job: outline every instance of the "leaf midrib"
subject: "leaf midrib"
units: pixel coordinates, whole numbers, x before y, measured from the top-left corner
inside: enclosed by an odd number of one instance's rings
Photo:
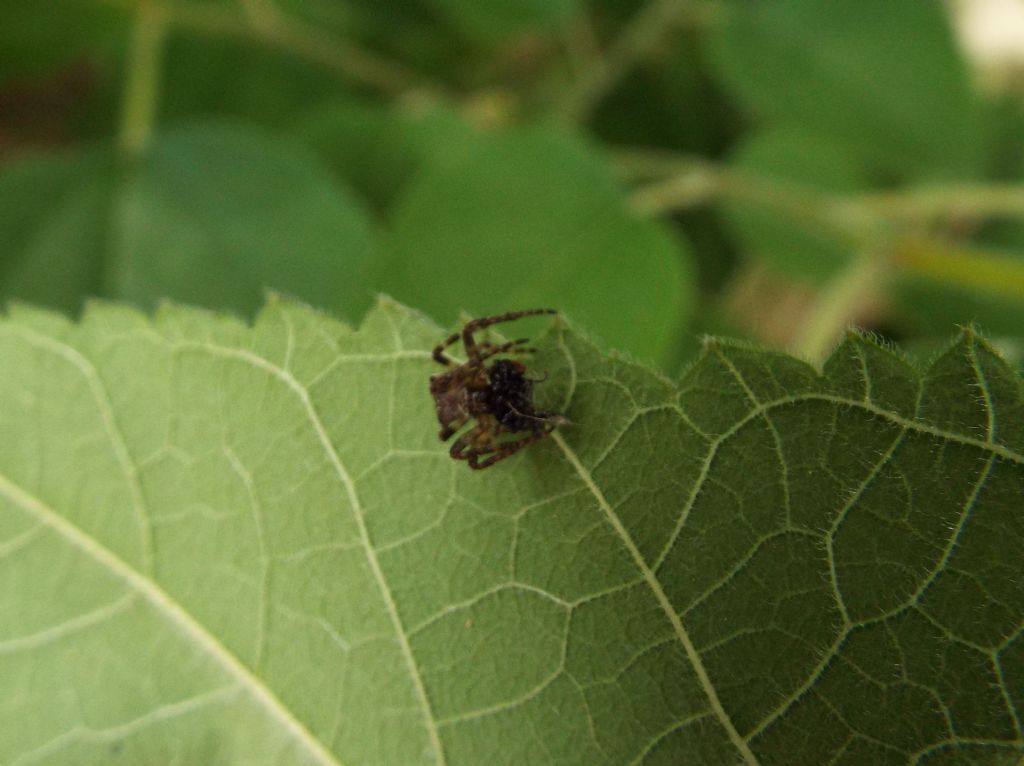
[[[132,460],[115,417],[110,397],[93,364],[76,349],[51,337],[30,329],[7,326],[4,331],[23,338],[28,342],[57,356],[76,369],[85,381],[93,398],[130,496],[133,514],[139,529],[141,565],[144,572],[151,574],[154,561],[152,531],[135,465]]]
[[[553,438],[596,501],[633,560],[671,625],[693,668],[715,716],[728,734],[729,738],[745,762],[753,766],[760,763],[749,747],[747,738],[741,736],[726,712],[694,645],[655,573],[674,543],[703,484],[718,447],[751,422],[762,417],[766,419],[773,409],[811,401],[821,401],[860,409],[900,427],[900,439],[908,432],[917,432],[991,453],[985,475],[990,469],[995,458],[1000,457],[1017,464],[1024,464],[1024,455],[994,442],[993,408],[989,393],[976,363],[975,367],[983,384],[989,426],[984,440],[948,431],[888,410],[865,398],[858,400],[822,392],[811,392],[764,401],[758,400],[736,368],[729,362],[730,369],[744,390],[752,405],[749,411],[721,434],[709,440],[708,451],[701,472],[679,522],[654,567],[649,566],[589,471],[557,430]],[[689,424],[689,420],[678,404],[647,409],[671,409]],[[637,411],[619,433],[624,433],[643,411]],[[573,364],[573,385],[569,395],[570,399],[576,383],[575,369]],[[572,357],[562,344],[567,359],[571,361]],[[603,454],[608,454],[614,447],[614,442]]]
[[[260,679],[250,672],[246,666],[166,592],[92,537],[65,519],[56,511],[0,473],[0,493],[15,505],[30,514],[124,582],[176,626],[234,678],[270,716],[281,722],[286,730],[312,755],[316,762],[328,766],[342,766]]]
[[[341,766],[339,762],[264,683],[164,590],[84,531],[66,520],[56,511],[0,473],[0,492],[116,575],[139,593],[238,680],[243,687],[308,750],[317,762],[330,766]],[[361,544],[390,619],[424,714],[425,726],[438,765],[444,766],[446,760],[428,695],[393,597],[370,541],[354,481],[334,448],[305,387],[287,371],[254,353],[208,343],[179,341],[169,344],[171,352],[190,349],[240,361],[273,376],[290,390],[299,400],[308,420],[346,493],[359,530]],[[90,363],[84,366],[75,360],[86,361],[76,349],[49,336],[31,332],[28,341],[68,361],[93,387],[99,379]],[[109,433],[108,413],[100,412]],[[101,399],[97,404],[102,411],[106,399]]]
[[[394,630],[424,715],[424,724],[438,766],[445,766],[446,760],[436,721],[426,688],[393,596],[370,540],[361,503],[353,479],[338,455],[305,387],[286,370],[253,353],[207,343],[178,343],[176,349],[190,348],[238,360],[271,374],[281,382],[298,398],[321,445],[346,493],[359,532],[360,542]]]
[[[708,700],[715,717],[723,727],[735,748],[748,766],[757,766],[758,761],[726,712],[713,685],[694,644],[653,570],[648,566],[637,546],[588,470],[583,465],[576,454],[559,433],[556,431],[551,435],[584,484],[594,497],[609,523],[629,553],[670,624],[690,663]]]

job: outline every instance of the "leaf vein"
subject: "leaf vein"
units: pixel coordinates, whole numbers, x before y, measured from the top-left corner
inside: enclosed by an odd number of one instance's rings
[[[301,403],[308,419],[324,451],[345,491],[357,525],[364,553],[392,625],[423,713],[424,725],[438,764],[444,766],[445,756],[436,721],[422,675],[417,664],[404,626],[369,535],[358,494],[352,477],[342,462],[330,439],[306,388],[290,374],[262,357],[250,352],[206,343],[181,343],[180,348],[191,347],[210,354],[238,360],[264,371],[279,380],[292,391]]]
[[[716,690],[688,633],[651,567],[647,564],[632,538],[587,469],[583,466],[578,457],[556,430],[552,436],[593,496],[610,524],[630,554],[663,612],[670,623],[691,664],[716,718],[745,763],[752,765],[759,763],[752,751],[740,735],[721,703]]]
[[[316,763],[334,766],[338,763],[316,738],[291,713],[265,684],[257,677],[214,636],[165,591],[147,577],[51,508],[0,473],[0,493],[12,503],[38,519],[86,555],[120,579],[139,594],[216,662],[245,689],[272,719],[279,721],[294,740],[307,750]]]
[[[119,467],[124,477],[131,500],[132,508],[139,530],[143,572],[152,573],[154,558],[152,530],[137,472],[114,414],[109,395],[94,365],[78,351],[70,346],[55,339],[29,329],[9,324],[3,327],[4,331],[20,337],[27,343],[57,356],[76,369],[85,381],[93,398]]]

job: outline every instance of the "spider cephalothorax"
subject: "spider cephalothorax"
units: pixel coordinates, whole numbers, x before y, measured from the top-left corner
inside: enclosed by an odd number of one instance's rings
[[[430,387],[441,426],[440,439],[446,440],[471,421],[476,423],[452,444],[450,455],[456,459],[466,459],[473,470],[485,468],[551,433],[565,419],[556,413],[536,410],[533,403],[533,385],[536,381],[528,376],[525,364],[504,357],[487,364],[488,360],[500,354],[531,354],[535,349],[525,347],[526,338],[499,344],[475,341],[473,333],[489,326],[531,315],[557,313],[550,309],[532,309],[472,320],[465,325],[460,333],[454,333],[434,349],[433,358],[448,369],[431,377]],[[444,354],[444,350],[461,338],[468,359],[459,365]],[[515,438],[501,439],[505,434]]]

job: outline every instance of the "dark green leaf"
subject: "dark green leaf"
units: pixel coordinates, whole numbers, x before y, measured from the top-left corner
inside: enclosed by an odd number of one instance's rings
[[[166,297],[250,313],[261,303],[264,290],[272,289],[302,297],[318,306],[335,308],[347,316],[357,315],[369,304],[368,277],[376,241],[362,209],[310,156],[280,139],[228,126],[209,126],[168,134],[154,146],[121,188],[116,211],[114,261],[110,268],[108,293],[148,305]]]
[[[331,168],[382,211],[387,209],[413,173],[433,154],[449,154],[453,149],[475,139],[471,127],[454,112],[443,108],[412,109],[408,110],[384,108],[368,102],[341,100],[304,116],[292,127],[298,137],[316,151]]]
[[[211,307],[251,313],[262,303],[266,289],[283,291],[348,316],[358,316],[371,301],[369,273],[377,241],[362,208],[311,155],[290,142],[248,129],[223,125],[180,129],[158,137],[137,165],[119,170],[109,156],[98,154],[26,160],[0,168],[0,236],[5,242],[0,263],[4,297],[31,300],[74,312],[85,297],[98,295],[126,299],[148,307],[165,298],[188,300]]]
[[[161,85],[161,118],[168,124],[216,115],[221,120],[233,118],[265,125],[285,125],[291,122],[297,113],[335,96],[341,86],[337,74],[297,56],[251,41],[214,38],[171,29],[164,56],[164,72]],[[244,28],[245,21],[239,10],[238,28]]]
[[[110,203],[114,174],[111,158],[100,151],[24,158],[0,166],[0,298],[31,301],[73,312],[79,308],[84,297],[101,293],[102,274],[108,256]]]
[[[472,0],[426,0],[427,4],[432,7],[454,27],[470,37],[486,43],[498,43],[510,37],[531,32],[556,30],[577,12],[580,5],[579,0],[489,0],[483,3]]]
[[[797,280],[825,280],[845,265],[852,252],[838,239],[836,231],[824,228],[820,220],[810,215],[800,218],[794,214],[782,214],[770,204],[744,202],[739,199],[727,202],[723,209],[746,253],[770,262],[779,271]],[[827,199],[829,195],[840,195],[864,190],[865,179],[856,162],[846,153],[831,144],[806,133],[793,131],[773,131],[755,134],[739,150],[731,163],[732,168],[753,178],[775,184],[785,191],[788,183],[798,193],[809,199]]]
[[[608,344],[647,358],[661,358],[675,341],[692,302],[689,257],[682,240],[654,221],[642,219],[630,211],[603,158],[576,140],[546,131],[532,129],[464,143],[433,159],[409,184],[394,209],[391,239],[392,262],[381,285],[384,290],[438,317],[453,321],[461,309],[477,314],[549,304],[583,320]]]
[[[601,100],[590,120],[592,130],[607,142],[629,146],[662,147],[694,153],[717,155],[735,139],[738,119],[732,104],[727,102],[720,86],[708,76],[699,37],[681,38],[659,56],[640,62],[617,87]]]
[[[944,336],[957,327],[972,324],[991,335],[1019,334],[1024,326],[1024,302],[1006,296],[907,274],[897,282],[894,293],[898,318],[903,328],[915,335],[931,335]]]
[[[953,40],[945,7],[941,3],[876,0],[842,3],[813,0],[766,0],[729,3],[726,18],[710,39],[720,75],[752,112],[776,124],[800,128],[845,147],[884,173],[927,177],[976,173],[979,161],[980,123],[966,68]]]
[[[123,41],[128,28],[125,15],[102,3],[85,0],[47,0],[43,2],[23,2],[19,0],[4,0],[0,5],[0,82],[12,76],[44,72],[73,60],[101,52],[116,52]]]

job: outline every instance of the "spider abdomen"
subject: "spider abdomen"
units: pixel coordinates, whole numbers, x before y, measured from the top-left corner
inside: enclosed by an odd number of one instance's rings
[[[526,377],[524,366],[514,361],[505,359],[496,361],[489,370],[489,386],[487,392],[490,410],[502,425],[510,431],[537,431],[544,423],[533,409],[533,381]]]

